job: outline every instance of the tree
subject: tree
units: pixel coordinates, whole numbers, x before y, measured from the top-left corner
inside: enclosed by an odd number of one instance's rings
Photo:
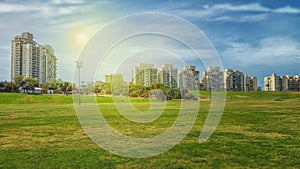
[[[95,82],[95,94],[98,96],[101,92],[103,90],[104,84],[103,82],[97,81],[99,82]]]
[[[14,82],[6,82],[5,85],[5,91],[8,92],[17,92],[18,88],[18,85]]]
[[[37,88],[39,85],[38,79],[37,78],[27,77],[29,78],[25,78],[23,81],[22,86],[22,90],[23,88],[26,92],[27,94],[29,90],[30,90],[34,91],[36,86]]]
[[[49,84],[47,83],[41,85],[43,91],[46,92],[47,92],[49,88]]]
[[[72,90],[72,83],[68,82],[63,82],[59,84],[59,87],[62,92],[67,95],[69,95],[69,94]]]
[[[24,80],[24,77],[21,75],[16,75],[14,78],[14,82],[16,83],[18,87],[21,87]]]

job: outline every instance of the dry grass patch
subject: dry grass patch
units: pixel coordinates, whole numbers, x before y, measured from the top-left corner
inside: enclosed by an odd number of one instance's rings
[[[217,131],[224,132],[238,133],[243,134],[246,136],[253,137],[265,137],[273,139],[276,138],[285,138],[290,136],[288,135],[276,133],[265,133],[250,131],[249,129],[251,128],[248,126],[229,126],[223,127],[224,126],[217,128]]]

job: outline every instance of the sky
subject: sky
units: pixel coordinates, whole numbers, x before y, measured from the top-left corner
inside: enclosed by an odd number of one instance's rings
[[[174,15],[184,19],[197,27],[208,39],[220,58],[224,68],[230,68],[239,70],[249,75],[258,77],[259,85],[263,85],[263,77],[275,73],[281,75],[287,74],[291,75],[300,74],[300,2],[292,0],[261,0],[255,1],[233,0],[224,1],[218,0],[186,0],[178,1],[174,0],[164,1],[155,0],[151,1],[135,0],[126,1],[118,0],[87,1],[79,0],[67,0],[29,1],[5,0],[0,2],[0,81],[10,80],[11,44],[12,39],[23,32],[29,32],[33,33],[36,41],[40,44],[49,44],[54,48],[57,59],[57,77],[67,81],[72,81],[76,61],[86,47],[98,32],[114,21],[124,16],[147,12],[154,12]],[[167,38],[144,35],[142,39],[132,38],[118,46],[122,48],[107,55],[108,59],[102,64],[104,69],[98,68],[103,74],[112,73],[116,70],[109,69],[111,62],[120,62],[121,66],[119,72],[124,72],[139,62],[154,62],[156,68],[166,62],[173,63],[180,70],[183,65],[195,65],[201,71],[206,70],[205,65],[198,60],[193,59],[192,54],[176,52],[176,56],[167,50],[170,46],[182,51],[182,46],[177,48],[178,44]],[[134,19],[130,21],[130,25],[139,25],[147,23],[147,17],[143,19]],[[156,19],[154,27],[166,27],[166,20]],[[127,61],[119,61],[118,56],[127,54]],[[158,45],[160,49],[152,50],[151,55],[142,49],[156,48]],[[121,26],[117,28],[127,32],[132,27]],[[123,49],[137,51],[130,53],[122,52]],[[130,76],[130,71],[125,78],[127,81]],[[103,81],[103,76],[98,77]],[[135,64],[133,60],[139,60]],[[154,55],[159,58],[154,59]],[[177,25],[174,29],[181,26]]]

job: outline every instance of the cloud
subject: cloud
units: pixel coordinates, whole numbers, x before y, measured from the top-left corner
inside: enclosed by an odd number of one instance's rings
[[[213,5],[210,9],[216,10],[231,11],[255,11],[266,12],[270,11],[270,9],[265,7],[264,7],[258,3],[247,4],[239,5],[234,5],[227,3],[223,4],[219,4]]]
[[[23,12],[37,11],[41,10],[40,9],[34,6],[25,5],[19,4],[9,4],[4,3],[0,4],[0,13],[8,13]]]
[[[52,0],[52,3],[55,4],[81,4],[85,2],[82,0]]]
[[[300,13],[300,9],[289,7],[291,6],[285,6],[287,7],[278,8],[274,10],[274,12],[281,13],[293,14],[297,14]]]
[[[246,22],[257,22],[262,21],[268,19],[269,15],[267,14],[256,14],[258,15],[253,15],[237,16],[233,16],[235,17],[229,16],[223,16],[212,18],[207,19],[204,21],[209,21],[226,22],[235,22],[239,23]]]
[[[3,13],[10,13],[33,12],[37,12],[35,13],[31,13],[32,15],[40,18],[41,17],[46,17],[46,18],[54,16],[68,15],[68,14],[84,12],[91,10],[91,8],[94,6],[90,4],[84,4],[78,3],[81,1],[72,1],[66,0],[62,1],[61,0],[50,3],[38,3],[36,2],[19,4],[9,3],[0,3],[0,14]]]
[[[300,13],[300,9],[287,6],[272,9],[261,5],[262,4],[256,3],[245,4],[239,5],[235,5],[227,3],[223,3],[225,4],[216,4],[210,7],[209,6],[205,6],[206,9],[215,10],[215,11],[219,10],[226,11],[235,11],[240,12],[244,11],[249,12],[253,11],[260,12],[269,12],[278,13],[295,14]]]
[[[245,43],[233,43],[229,44],[230,48],[225,49],[225,50],[222,54],[225,60],[227,59],[233,61],[234,63],[246,65],[274,65],[272,66],[281,65],[286,65],[293,64],[300,61],[300,42],[292,39],[286,38],[280,38],[276,37],[274,38],[268,38],[260,40],[257,45],[252,45]]]
[[[268,14],[272,13],[287,14],[298,14],[300,13],[300,9],[289,6],[286,6],[272,9],[264,6],[259,3],[253,3],[237,5],[232,4],[228,3],[221,3],[219,4],[208,5],[204,5],[203,4],[202,9],[190,9],[170,10],[169,12],[173,13],[180,16],[187,17],[200,18],[205,20],[205,21],[236,22],[254,22],[261,21],[267,19]],[[244,14],[244,13],[240,15],[229,16],[232,12],[237,13],[235,12],[258,12],[256,13]]]

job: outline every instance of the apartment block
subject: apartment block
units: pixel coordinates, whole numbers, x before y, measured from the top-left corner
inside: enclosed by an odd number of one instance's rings
[[[205,89],[209,90],[222,91],[224,90],[229,91],[246,91],[244,92],[253,91],[257,91],[260,89],[257,85],[257,78],[255,77],[250,77],[242,72],[238,70],[229,69],[225,69],[225,72],[221,71],[219,67],[208,67],[207,71],[203,73],[203,82],[202,80]]]
[[[245,91],[245,85],[247,85],[247,81],[245,81],[244,73],[237,70],[229,69],[225,69],[224,74],[224,86],[227,91]]]
[[[166,86],[176,88],[178,87],[178,69],[173,66],[173,64],[163,64],[159,70],[158,71],[158,82],[164,84]]]
[[[20,35],[16,36],[12,41],[11,52],[11,78],[13,81],[15,76],[20,75],[26,78],[28,77],[37,78],[39,79],[39,83],[42,84],[48,82],[53,78],[56,78],[56,58],[53,49],[49,44],[44,46],[39,44],[33,40],[33,34],[25,32]]]
[[[158,82],[158,72],[157,68],[154,67],[154,64],[149,64],[141,63],[132,70],[132,83],[136,85],[143,86],[149,86],[153,83]]]
[[[199,71],[197,71],[195,66],[184,66],[183,70],[179,72],[179,88],[183,89],[192,90],[198,90],[199,88]]]
[[[221,71],[219,67],[208,67],[207,71],[203,72],[203,78],[202,82],[205,89],[210,90],[217,90],[217,91],[225,89],[224,88],[224,80],[223,71]]]
[[[264,78],[264,91],[284,92],[289,91],[300,91],[299,75],[291,76],[287,75],[283,76],[277,76],[276,74],[272,74],[272,75],[265,77]]]

